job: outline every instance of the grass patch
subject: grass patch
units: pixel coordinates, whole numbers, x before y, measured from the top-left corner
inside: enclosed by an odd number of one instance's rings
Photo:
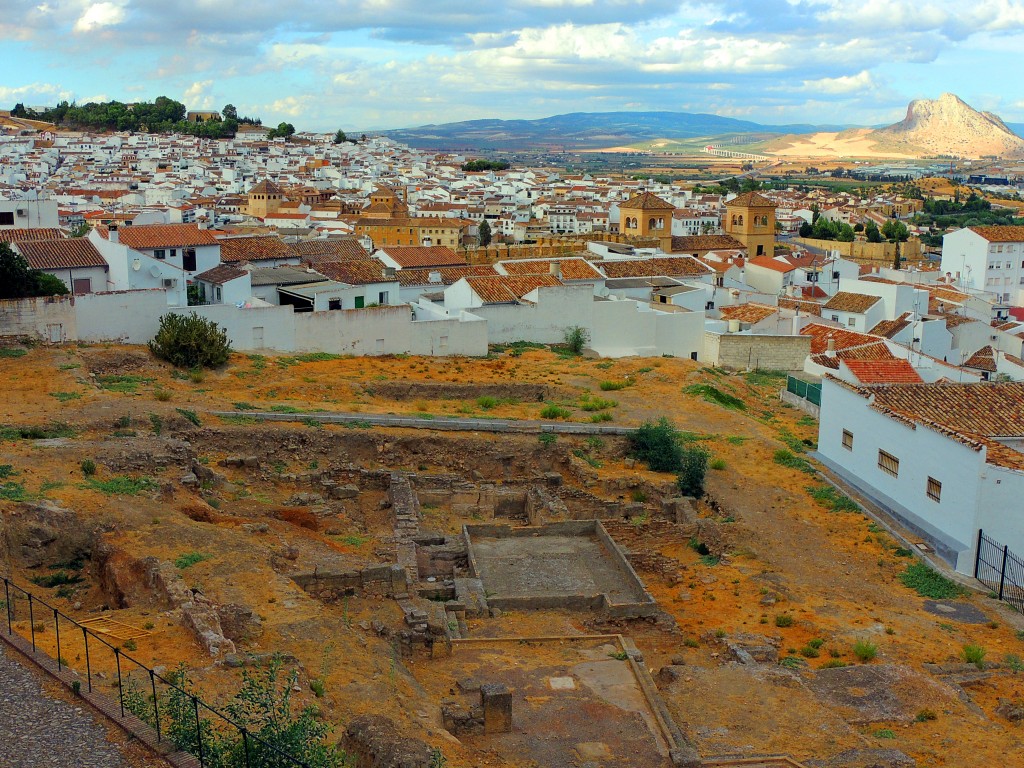
[[[805,452],[805,445],[800,438],[785,429],[780,429],[778,433],[779,439],[793,452],[798,454]]]
[[[152,478],[145,476],[138,477],[124,476],[118,476],[105,480],[101,480],[91,477],[80,487],[96,490],[108,495],[117,495],[128,496],[137,495],[155,489],[157,484]]]
[[[57,392],[52,392],[48,394],[62,403],[79,399],[83,396],[81,392],[66,392],[61,391]]]
[[[866,640],[857,640],[853,646],[853,652],[856,658],[862,662],[866,663],[872,660],[877,656],[878,648],[876,644]]]
[[[225,423],[236,425],[250,425],[259,423],[260,420],[254,416],[246,414],[225,414],[218,417]]]
[[[60,570],[55,573],[50,574],[46,576],[40,576],[30,579],[34,584],[46,588],[52,588],[67,585],[71,585],[79,583],[83,581],[83,577],[79,574],[69,573],[64,570]]]
[[[726,460],[720,458],[714,459],[708,464],[712,470],[721,471],[726,469],[727,465]]]
[[[569,419],[572,414],[568,409],[553,405],[547,405],[540,411],[540,417],[544,419]]]
[[[613,415],[607,412],[608,411],[604,411],[591,415],[590,420],[591,423],[609,422],[613,420]]]
[[[631,382],[627,380],[619,381],[614,381],[606,380],[599,383],[600,390],[605,391],[615,391],[624,389],[630,386]]]
[[[983,670],[985,667],[984,659],[987,654],[987,650],[982,646],[975,644],[967,644],[962,647],[961,656],[966,663],[974,664],[979,670]]]
[[[0,500],[12,501],[17,502],[22,502],[28,500],[29,496],[23,484],[13,481],[8,481],[0,485]]]
[[[695,384],[683,388],[684,394],[692,395],[730,410],[745,411],[747,406],[742,400],[734,396],[724,392],[709,384]]]
[[[210,554],[193,551],[180,554],[174,561],[174,565],[179,569],[184,570],[198,563],[213,558]]]
[[[273,405],[270,407],[270,411],[278,413],[298,413],[302,410],[294,406],[284,405]]]
[[[806,488],[807,492],[815,501],[829,509],[832,512],[859,512],[860,508],[852,499],[836,490],[834,487],[827,485],[811,486]]]
[[[963,587],[934,570],[923,561],[915,561],[907,566],[906,570],[898,576],[903,584],[923,597],[939,600],[957,598],[965,595],[966,591]]]
[[[587,400],[580,405],[581,409],[585,411],[592,412],[603,411],[608,409],[617,407],[618,402],[613,400],[600,398],[594,398]]]
[[[344,355],[332,353],[319,352],[299,354],[294,357],[296,361],[304,363],[328,361],[334,360],[343,359]]]
[[[141,384],[147,384],[153,382],[153,378],[131,375],[103,375],[96,378],[98,385],[102,388],[111,391],[127,394],[132,394],[136,392]]]
[[[193,424],[198,427],[201,426],[201,422],[195,411],[181,408],[174,409],[184,418]]]
[[[23,357],[27,354],[27,350],[18,348],[0,348],[0,359],[10,359]]]
[[[807,460],[797,456],[787,449],[778,449],[773,455],[773,459],[777,464],[809,474],[813,474],[815,471],[813,467]]]
[[[775,627],[784,628],[792,626],[794,622],[793,616],[786,614],[780,614],[775,616]]]
[[[343,536],[338,539],[341,542],[350,546],[359,547],[371,540],[371,537],[353,534]]]
[[[732,436],[726,436],[725,440],[732,445],[740,446],[744,444],[749,438],[745,436],[740,436],[734,435]]]
[[[71,426],[63,423],[55,422],[45,426],[38,425],[19,427],[0,427],[0,439],[13,440],[23,439],[34,440],[74,437],[76,433]]]
[[[786,372],[774,370],[755,370],[744,374],[744,377],[749,384],[757,386],[779,385],[787,379],[788,375]]]

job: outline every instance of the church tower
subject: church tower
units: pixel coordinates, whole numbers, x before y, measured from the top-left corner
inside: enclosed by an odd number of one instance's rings
[[[673,213],[675,209],[672,204],[649,192],[642,192],[619,204],[620,220],[619,231],[621,235],[636,237],[658,238],[662,252],[671,253],[671,233]]]
[[[723,224],[724,232],[738,240],[746,246],[748,258],[764,255],[772,256],[774,252],[775,236],[775,204],[763,196],[755,192],[749,192],[741,195],[725,203],[726,211]]]

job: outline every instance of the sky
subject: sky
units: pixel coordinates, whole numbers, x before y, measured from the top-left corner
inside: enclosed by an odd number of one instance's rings
[[[765,123],[886,124],[903,118],[909,100],[954,92],[975,108],[993,111],[1009,122],[1024,122],[1024,93],[1018,60],[1024,45],[1024,0],[724,0],[716,2],[665,0],[507,0],[487,3],[446,0],[4,0],[0,23],[0,108],[53,104],[62,99],[141,101],[164,95],[183,101],[191,109],[219,109],[228,103],[268,124],[290,121],[299,131],[373,130],[486,118],[528,119],[572,112],[655,111],[707,112]]]

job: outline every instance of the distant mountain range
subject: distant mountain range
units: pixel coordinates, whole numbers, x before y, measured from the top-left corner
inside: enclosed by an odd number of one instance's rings
[[[466,151],[507,150],[536,150],[567,151],[622,147],[666,140],[698,143],[743,134],[755,141],[769,141],[785,136],[805,136],[829,132],[841,132],[857,127],[852,125],[766,124],[709,114],[659,111],[655,112],[638,112],[572,113],[531,120],[484,119],[373,132],[420,149]],[[908,141],[919,138],[920,131],[910,134],[903,122],[887,127],[873,126],[881,139],[885,136],[888,144],[901,143],[914,144],[917,150],[933,142]],[[956,97],[945,96],[935,102],[919,101],[910,110],[912,114],[924,105],[943,104],[950,108],[937,118],[939,123],[952,111],[959,117],[974,112]],[[1013,139],[1024,136],[1024,123],[998,123],[1008,129],[1007,149],[1014,144]],[[988,128],[994,117],[986,114],[983,121]]]
[[[851,126],[818,126],[806,124],[768,125],[710,114],[674,112],[610,112],[606,113],[572,113],[532,120],[512,120],[486,119],[375,132],[420,149],[514,150],[519,149],[591,149],[627,145],[656,139],[699,139],[734,134],[799,134],[842,130]]]

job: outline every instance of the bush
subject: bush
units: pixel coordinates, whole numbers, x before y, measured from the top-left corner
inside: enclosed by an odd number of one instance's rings
[[[961,653],[963,660],[967,663],[974,664],[980,670],[984,670],[984,659],[987,653],[986,649],[980,645],[972,644],[968,644],[963,646]]]
[[[707,450],[700,446],[681,447],[681,465],[678,473],[677,484],[680,491],[684,496],[690,496],[699,497],[703,495],[705,478],[710,454]]]
[[[546,447],[553,445],[557,440],[557,434],[546,432],[541,434],[537,437],[540,444]]]
[[[792,616],[788,614],[780,614],[775,617],[775,624],[777,627],[784,628],[792,626],[794,622],[794,620]]]
[[[727,465],[726,460],[718,458],[711,461],[709,466],[712,470],[721,471],[726,469]]]
[[[571,417],[571,413],[569,410],[553,405],[548,405],[543,408],[540,413],[541,418],[548,419],[567,419]]]
[[[655,422],[644,422],[630,438],[629,456],[647,464],[650,470],[664,472],[680,472],[683,467],[683,449],[680,432],[664,417]]]
[[[621,381],[613,381],[607,380],[599,382],[599,388],[603,391],[615,391],[627,388],[631,382],[627,380]]]
[[[590,334],[588,330],[580,326],[571,326],[564,331],[564,342],[569,351],[575,354],[579,355],[590,341]]]
[[[866,640],[857,640],[853,646],[853,652],[857,659],[865,663],[873,660],[876,656],[879,648],[876,644]]]
[[[904,585],[914,590],[923,597],[939,600],[946,599],[952,599],[963,596],[967,592],[963,587],[942,575],[921,561],[915,561],[909,565],[899,577]]]
[[[85,476],[89,477],[95,475],[97,468],[95,462],[91,459],[83,459],[80,464],[81,470]]]
[[[184,570],[200,562],[210,559],[213,555],[193,551],[180,554],[174,561],[174,565],[179,569]]]
[[[201,318],[194,312],[187,316],[178,314],[166,314],[160,320],[159,328],[153,340],[149,341],[149,347],[153,354],[177,367],[190,369],[220,366],[227,362],[231,347],[225,329],[219,328],[215,322]]]

